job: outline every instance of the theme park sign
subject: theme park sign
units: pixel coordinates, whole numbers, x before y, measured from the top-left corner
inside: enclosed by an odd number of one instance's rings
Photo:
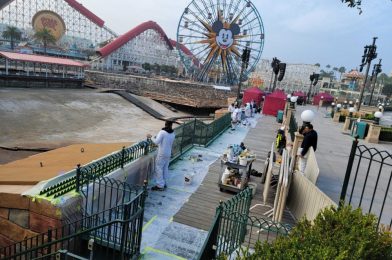
[[[64,35],[66,28],[65,24],[62,18],[56,13],[51,11],[45,10],[36,13],[33,18],[32,23],[33,27],[35,31],[39,31],[45,28],[51,32],[54,37],[58,40]]]

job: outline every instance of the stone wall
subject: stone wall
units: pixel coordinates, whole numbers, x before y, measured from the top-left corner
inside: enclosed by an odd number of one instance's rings
[[[233,87],[231,91],[219,90],[212,88],[214,86],[184,81],[178,81],[167,79],[150,78],[146,77],[131,75],[107,73],[94,71],[86,71],[85,75],[86,81],[95,86],[101,88],[124,89],[134,94],[149,97],[155,100],[194,107],[213,108],[227,107],[227,98],[236,96],[237,88]]]
[[[4,247],[48,231],[48,229],[54,229],[59,228],[63,225],[64,221],[70,213],[70,209],[74,208],[73,217],[80,218],[81,216],[81,212],[76,212],[79,207],[74,205],[81,205],[81,197],[72,198],[67,203],[75,206],[76,207],[67,206],[67,216],[64,213],[65,207],[57,206],[48,201],[39,198],[33,199],[17,194],[2,192],[0,195],[0,248]]]

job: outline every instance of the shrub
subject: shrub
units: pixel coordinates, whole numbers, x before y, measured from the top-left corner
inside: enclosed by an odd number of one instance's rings
[[[364,119],[371,120],[375,120],[375,116],[372,114],[366,114],[364,118]]]
[[[379,232],[377,226],[377,218],[373,215],[363,215],[361,209],[352,210],[351,206],[347,206],[337,210],[333,208],[328,208],[319,213],[315,220],[313,225],[307,219],[301,220],[287,237],[280,237],[270,245],[266,242],[257,244],[255,248],[255,252],[242,259],[347,259],[392,259],[392,238],[390,230],[386,229]]]

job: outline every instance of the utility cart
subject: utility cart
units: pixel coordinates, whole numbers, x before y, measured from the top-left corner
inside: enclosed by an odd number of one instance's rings
[[[235,163],[225,160],[221,159],[221,172],[219,178],[218,185],[221,191],[228,191],[232,192],[237,193],[241,191],[247,187],[251,172],[252,168],[252,164],[255,159],[251,159],[247,161],[246,165],[242,164]]]

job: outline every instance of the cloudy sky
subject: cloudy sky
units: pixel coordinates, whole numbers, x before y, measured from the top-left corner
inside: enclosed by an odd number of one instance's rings
[[[378,37],[377,44],[378,58],[382,58],[383,71],[389,75],[392,71],[392,2],[388,0],[363,0],[363,12],[360,16],[356,9],[347,8],[340,0],[253,0],[262,18],[265,31],[265,43],[262,58],[277,57],[281,60],[290,63],[320,63],[323,69],[328,63],[333,67],[345,66],[348,70],[358,67],[363,53],[363,46],[372,44],[372,37]],[[184,0],[78,0],[84,5],[105,21],[105,25],[121,35],[141,23],[150,20],[156,21],[165,31],[170,38],[175,39],[178,22],[184,9],[191,1]]]

